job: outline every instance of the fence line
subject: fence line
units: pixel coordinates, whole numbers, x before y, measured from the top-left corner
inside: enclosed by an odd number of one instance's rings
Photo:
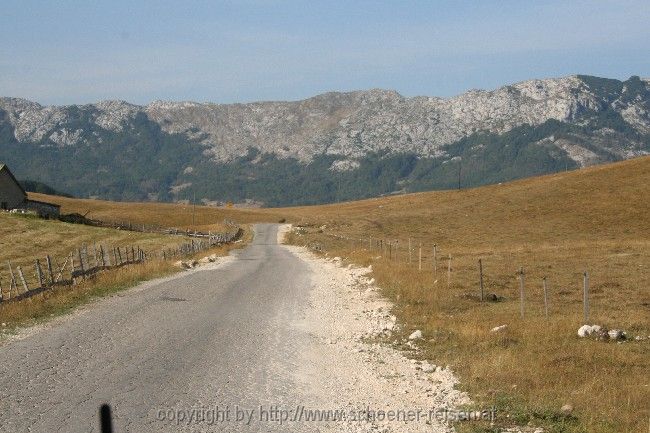
[[[185,257],[221,244],[234,242],[240,238],[243,233],[243,229],[239,228],[234,233],[217,233],[206,236],[201,235],[199,240],[192,239],[173,248],[168,248],[158,251],[145,251],[139,246],[134,245],[106,247],[105,245],[84,245],[72,252],[63,259],[58,260],[47,254],[45,258],[45,268],[39,258],[34,260],[32,280],[28,280],[21,266],[13,267],[10,261],[6,263],[9,274],[7,282],[0,276],[0,303],[28,298],[42,292],[56,287],[73,285],[102,271],[119,268],[127,265],[140,264],[156,259],[168,260],[181,257]]]
[[[173,228],[165,227],[153,224],[139,223],[135,223],[128,221],[117,221],[97,220],[86,218],[80,215],[70,216],[68,222],[93,226],[95,227],[110,228],[118,230],[124,230],[145,233],[152,233],[200,238],[215,238],[220,242],[224,243],[228,242],[227,237],[229,233],[207,232],[203,232],[194,230]],[[224,223],[233,228],[239,228],[237,224],[225,218]]]
[[[379,258],[392,262],[399,262],[412,267],[421,273],[426,268],[422,266],[423,256],[422,241],[409,237],[406,243],[408,250],[401,261],[397,253],[397,247],[399,240],[394,238],[382,239],[378,237],[365,236],[361,238],[349,237],[334,233],[318,232],[321,234],[347,242],[352,242],[355,246],[359,241],[362,248],[371,251],[375,250],[381,254]],[[436,280],[437,278],[438,260],[447,260],[447,287],[451,288],[454,271],[451,254],[440,255],[439,245],[432,242],[432,256],[429,256],[433,262],[431,269]],[[587,271],[583,271],[582,292],[583,319],[584,323],[588,323],[590,319],[589,275]],[[519,315],[523,320],[526,312],[525,291],[525,269],[521,267],[515,272],[519,285]],[[479,258],[478,263],[477,288],[478,292],[476,297],[483,303],[493,299],[485,294],[484,271],[485,258]],[[547,276],[542,276],[543,315],[548,318],[549,314],[549,296]],[[417,253],[418,257],[417,266],[412,259],[414,244],[419,244]],[[312,249],[323,250],[322,245],[315,248],[312,244]]]

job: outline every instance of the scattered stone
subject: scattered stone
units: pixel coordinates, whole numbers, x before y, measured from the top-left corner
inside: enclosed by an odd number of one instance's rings
[[[199,260],[200,265],[201,264],[206,264],[211,262],[210,258],[208,257],[204,257]]]
[[[598,325],[582,325],[578,330],[578,336],[582,338],[587,337],[591,335],[598,334],[601,330],[602,328]]]
[[[608,338],[611,340],[617,341],[621,341],[626,339],[626,335],[624,331],[616,329],[613,329],[608,331]]]
[[[423,334],[422,334],[421,330],[417,330],[413,332],[408,338],[410,340],[422,339]]]
[[[508,325],[504,324],[505,325],[502,325],[492,328],[490,332],[494,333],[503,331],[504,330],[508,328]]]
[[[7,326],[5,322],[4,321],[1,325],[2,327],[6,327]]]
[[[491,294],[487,294],[486,299],[490,302],[498,302],[502,300],[503,298],[498,295],[494,293],[489,293]]]
[[[564,415],[568,415],[572,413],[574,409],[572,405],[570,404],[566,404],[562,406],[560,410]]]
[[[600,340],[605,341],[623,341],[627,339],[626,333],[622,330],[616,329],[608,330],[598,325],[582,325],[578,330],[578,336],[582,338],[589,337],[594,337]]]
[[[432,373],[436,371],[436,366],[428,363],[423,363],[421,367],[421,370],[425,373]]]
[[[178,261],[174,263],[174,266],[184,269],[191,269],[191,267],[192,267],[190,263],[183,261]]]

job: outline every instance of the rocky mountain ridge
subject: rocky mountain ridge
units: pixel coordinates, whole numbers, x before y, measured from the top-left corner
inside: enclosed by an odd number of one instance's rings
[[[578,76],[526,81],[491,91],[473,90],[451,98],[423,97],[403,97],[397,92],[377,89],[344,93],[327,93],[296,102],[259,102],[243,104],[224,104],[157,101],[143,107],[122,101],[107,101],[79,106],[44,106],[22,99],[0,98],[0,109],[7,113],[18,141],[38,142],[48,140],[57,145],[68,146],[91,140],[82,128],[71,129],[69,123],[81,111],[92,112],[91,119],[98,126],[109,131],[121,131],[130,119],[141,113],[160,125],[165,132],[183,134],[205,145],[205,154],[216,161],[228,161],[245,154],[250,147],[285,158],[295,158],[304,162],[311,161],[316,154],[332,154],[352,159],[376,151],[410,152],[427,157],[444,155],[443,147],[479,131],[501,134],[523,124],[538,125],[551,119],[571,123],[578,122],[585,112],[598,112],[609,108],[621,114],[625,121],[642,133],[650,132],[649,101],[641,97],[623,100],[628,89],[623,86],[619,95],[604,95]],[[650,80],[639,80],[648,92]],[[621,157],[634,156],[633,149],[630,154],[622,151]]]
[[[48,158],[58,160],[69,154],[84,158],[87,149],[97,155],[90,163],[89,170],[113,170],[126,163],[120,159],[128,153],[143,159],[148,152],[164,174],[154,184],[173,194],[199,182],[198,176],[213,176],[218,166],[227,171],[236,166],[241,181],[258,180],[260,165],[274,161],[274,170],[294,164],[294,172],[309,166],[334,173],[361,171],[372,159],[373,171],[390,164],[393,180],[390,187],[408,191],[410,173],[400,171],[391,160],[411,156],[437,173],[452,172],[439,164],[465,162],[479,166],[477,161],[496,160],[488,164],[481,162],[484,178],[476,177],[470,184],[490,182],[555,170],[558,166],[576,167],[648,154],[650,149],[650,80],[636,77],[623,81],[577,75],[568,77],[525,81],[489,91],[472,90],[450,98],[426,97],[405,97],[394,91],[377,89],[363,91],[327,93],[300,101],[227,104],[158,101],[142,106],[120,101],[104,101],[94,104],[62,106],[45,106],[22,99],[0,97],[0,157],[11,162],[11,156],[5,156],[8,146],[14,149],[16,163],[31,166],[34,151],[47,149]],[[149,181],[146,187],[134,185],[133,190],[148,190],[146,197],[161,198]],[[450,184],[440,173],[430,187],[444,187]],[[524,165],[513,171],[508,166],[515,157]],[[253,196],[241,191],[240,198],[261,199],[260,194]],[[65,190],[66,184],[55,179],[53,185]],[[507,149],[512,143],[518,143],[516,153]],[[72,192],[85,191],[80,184]],[[418,176],[432,177],[428,172]],[[494,169],[502,174],[494,177]]]

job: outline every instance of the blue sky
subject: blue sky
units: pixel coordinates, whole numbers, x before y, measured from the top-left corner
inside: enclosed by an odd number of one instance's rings
[[[650,76],[650,1],[622,0],[504,1],[282,1],[243,0],[235,1],[141,1],[131,0],[93,1],[3,0],[0,15],[0,95],[26,98],[46,104],[86,103],[106,99],[121,99],[140,104],[156,100],[191,100],[223,103],[262,100],[296,100],[324,92],[374,88],[394,89],[405,95],[451,96],[473,88],[489,89],[517,81],[579,73],[623,79],[631,75]]]

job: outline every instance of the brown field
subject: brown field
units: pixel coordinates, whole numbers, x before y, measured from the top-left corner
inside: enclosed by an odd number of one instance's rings
[[[61,205],[61,214],[77,213],[92,219],[113,222],[129,222],[135,224],[151,224],[163,227],[204,231],[224,231],[228,229],[224,224],[224,220],[228,219],[240,224],[263,220],[275,214],[276,210],[240,209],[236,208],[197,206],[183,204],[161,203],[113,202],[109,201],[85,199],[74,199],[33,193],[29,193],[31,198]]]
[[[293,234],[292,242],[320,247],[328,254],[340,256],[351,262],[373,266],[373,275],[388,297],[395,301],[405,336],[417,328],[424,332],[423,356],[438,364],[451,365],[479,407],[497,405],[501,424],[539,425],[556,432],[646,432],[650,418],[650,248],[650,157],[620,163],[469,190],[422,193],[296,210],[292,221],[307,224],[302,234]],[[590,273],[590,323],[626,330],[632,340],[621,344],[579,339],[575,331],[583,324],[582,287],[584,270]],[[485,292],[503,298],[500,302],[479,302],[478,259],[483,260]],[[370,237],[398,243],[396,260],[389,260],[376,244],[370,250]],[[518,267],[525,268],[525,317],[520,319]],[[544,315],[542,277],[548,277],[550,307],[548,319]],[[464,431],[490,431],[488,426],[470,423],[459,427]],[[570,416],[563,415],[559,408],[568,403],[576,408]],[[423,246],[423,271],[418,271],[419,243]],[[433,269],[432,246],[437,243],[437,273]],[[490,333],[492,327],[508,325],[506,332]],[[413,244],[412,261],[408,264],[408,237]],[[356,240],[343,240],[328,236],[334,232]],[[452,256],[451,279],[448,283],[448,255]],[[635,336],[647,337],[641,341],[633,341]]]
[[[202,207],[149,203],[117,203],[33,195],[38,199],[60,203],[64,213],[78,212],[91,218],[187,228],[217,229],[226,217],[238,223],[285,220],[305,228],[291,236],[292,243],[312,246],[360,265],[373,265],[373,276],[394,304],[403,329],[396,342],[416,328],[424,331],[423,352],[412,356],[427,357],[437,364],[451,365],[479,407],[497,406],[499,424],[540,425],[552,432],[647,432],[650,415],[650,274],[650,156],[614,164],[473,189],[412,194],[323,206],[250,210]],[[575,331],[583,323],[582,280],[585,270],[590,274],[590,323],[626,330],[631,341],[616,343],[579,339]],[[477,259],[483,259],[485,293],[498,295],[500,302],[479,302]],[[521,320],[517,270],[525,269],[525,317]],[[399,244],[391,261],[375,242],[370,249],[371,238]],[[549,292],[549,318],[544,317],[542,277],[547,277]],[[489,426],[469,422],[458,427],[463,431],[491,431]],[[561,414],[560,407],[568,402],[575,410],[569,415]],[[493,326],[509,325],[503,333],[490,333]],[[418,252],[422,244],[423,270],[418,270]],[[432,258],[433,244],[437,245],[436,273]],[[413,248],[409,264],[407,248],[409,237]],[[449,254],[452,258],[451,274],[447,273]],[[355,240],[334,238],[335,233]],[[635,335],[647,338],[635,342]]]

